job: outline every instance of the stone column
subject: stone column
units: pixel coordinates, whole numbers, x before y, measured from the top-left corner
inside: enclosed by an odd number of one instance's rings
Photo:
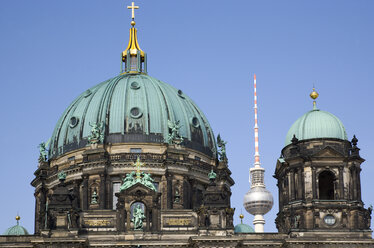
[[[359,201],[363,200],[361,198],[361,185],[360,176],[361,168],[357,167],[357,200]]]
[[[174,202],[173,195],[173,184],[172,186],[173,179],[172,181],[173,176],[169,173],[167,173],[167,204],[167,209],[172,209],[173,207],[173,200]]]
[[[297,197],[299,200],[303,199],[303,190],[304,186],[303,188],[302,176],[303,172],[302,174],[302,167],[298,169],[298,185],[297,190],[298,194]]]
[[[88,180],[89,176],[87,175],[82,175],[83,180],[83,184],[82,191],[83,189],[82,196],[83,204],[82,209],[84,210],[88,210],[89,205],[88,194],[89,196],[88,191]]]
[[[316,183],[317,185],[316,178],[316,169],[313,165],[311,168],[312,168],[312,187],[313,199],[317,199],[318,198],[317,194]]]
[[[291,169],[293,170],[290,170],[290,183],[291,185],[290,184],[291,194],[291,201],[295,200],[295,169]]]
[[[99,198],[99,208],[101,209],[105,209],[106,196],[105,192],[106,194],[105,186],[106,188],[106,178],[105,173],[100,173],[100,181]]]
[[[339,169],[339,189],[340,199],[344,199],[344,184],[343,169],[344,169],[343,166],[340,166]]]
[[[351,171],[352,176],[351,183],[353,187],[353,200],[357,200],[357,168],[354,166]]]

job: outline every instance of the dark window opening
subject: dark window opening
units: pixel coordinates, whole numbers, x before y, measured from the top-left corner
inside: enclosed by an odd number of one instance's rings
[[[333,173],[329,171],[324,171],[319,174],[319,199],[326,200],[333,200],[334,198],[334,183],[335,177]]]

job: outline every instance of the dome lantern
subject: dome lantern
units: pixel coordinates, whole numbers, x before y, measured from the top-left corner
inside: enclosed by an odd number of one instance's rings
[[[147,57],[145,52],[141,50],[137,38],[137,30],[135,27],[135,9],[139,9],[139,6],[135,6],[133,1],[132,5],[127,7],[127,8],[132,10],[132,18],[130,32],[129,41],[126,49],[122,53],[121,72],[122,74],[129,73],[142,73],[147,74]]]

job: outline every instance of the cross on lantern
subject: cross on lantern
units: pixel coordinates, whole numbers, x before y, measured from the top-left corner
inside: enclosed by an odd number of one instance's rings
[[[127,8],[132,10],[132,20],[134,20],[135,16],[135,11],[133,10],[138,9],[139,9],[139,6],[135,6],[134,3],[133,1],[131,6],[127,6]]]

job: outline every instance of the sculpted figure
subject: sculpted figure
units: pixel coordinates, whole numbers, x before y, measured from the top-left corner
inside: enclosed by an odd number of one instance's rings
[[[141,183],[147,187],[155,191],[157,191],[157,190],[154,185],[154,180],[149,173],[145,173],[143,172],[141,173],[143,177]]]
[[[130,187],[134,184],[135,184],[135,178],[134,180],[135,172],[131,172],[130,174],[126,174],[126,176],[123,180],[123,183],[120,188],[120,191],[124,190]]]
[[[88,140],[90,144],[96,144],[100,142],[102,143],[104,137],[102,132],[103,130],[103,123],[97,124],[95,121],[94,123],[90,123],[88,124],[92,127],[91,132],[92,133],[88,136]]]
[[[40,152],[39,160],[43,162],[47,161],[47,152],[48,152],[47,148],[50,142],[50,138],[47,142],[43,142],[39,144],[38,149],[39,147],[39,154]]]
[[[168,120],[169,133],[166,141],[170,144],[181,144],[179,143],[183,142],[183,138],[180,135],[179,131],[180,127],[179,123],[181,122],[178,120],[174,122]]]
[[[137,205],[133,210],[133,216],[132,220],[134,224],[134,230],[143,230],[143,221],[145,218],[145,216],[142,209],[141,209],[140,205]]]
[[[220,136],[220,134],[218,134],[217,139],[217,143],[218,147],[222,150],[218,153],[220,156],[220,161],[227,161],[226,150],[226,146],[227,142],[224,141]]]

